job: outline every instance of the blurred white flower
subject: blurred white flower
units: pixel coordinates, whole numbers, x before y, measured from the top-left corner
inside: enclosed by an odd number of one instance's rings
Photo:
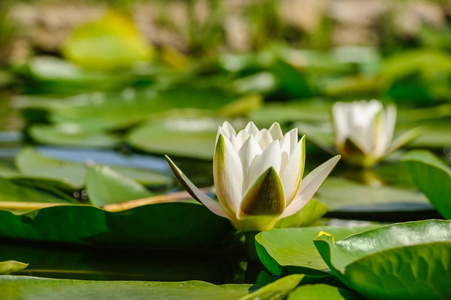
[[[376,100],[365,101],[363,100],[348,103],[340,102],[335,103],[332,108],[332,119],[334,131],[335,144],[337,149],[344,159],[351,164],[368,167],[373,165],[386,155],[392,152],[418,135],[418,130],[410,131],[396,139],[392,142],[396,119],[396,107],[392,104],[387,105],[385,109],[380,101]]]
[[[223,126],[219,126],[214,156],[213,168],[215,188],[219,202],[214,200],[199,190],[167,156],[166,157],[174,173],[190,194],[215,214],[229,219],[234,226],[242,232],[271,230],[278,220],[289,216],[300,210],[312,197],[338,161],[340,156],[336,156],[324,163],[302,179],[305,163],[305,137],[298,141],[298,131],[294,129],[283,135],[279,124],[275,123],[268,129],[259,130],[253,122],[249,122],[245,129],[237,133],[228,122],[224,122]]]

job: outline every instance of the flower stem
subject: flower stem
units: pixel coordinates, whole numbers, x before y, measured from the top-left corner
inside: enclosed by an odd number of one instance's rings
[[[245,241],[247,253],[247,257],[249,262],[258,262],[260,261],[257,254],[255,243],[255,236],[260,232],[256,231],[245,232]]]

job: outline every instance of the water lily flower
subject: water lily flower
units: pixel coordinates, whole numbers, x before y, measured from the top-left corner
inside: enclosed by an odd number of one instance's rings
[[[419,133],[418,129],[407,132],[392,142],[393,135],[396,121],[396,106],[392,104],[387,105],[385,109],[380,101],[376,100],[367,101],[363,100],[348,103],[340,102],[336,102],[332,108],[332,121],[334,129],[334,137],[336,147],[345,160],[352,164],[367,167],[372,166],[382,158],[417,136]]]
[[[302,180],[305,163],[305,137],[298,141],[298,132],[295,128],[284,135],[278,123],[274,123],[269,129],[259,130],[252,121],[244,129],[237,133],[227,121],[218,130],[214,155],[213,170],[215,189],[219,202],[211,198],[196,187],[170,159],[166,157],[175,175],[191,196],[203,204],[211,211],[221,217],[228,218],[237,229],[243,232],[271,230],[278,220],[289,216],[299,211],[312,197],[338,161],[340,156],[335,156],[314,170]]]

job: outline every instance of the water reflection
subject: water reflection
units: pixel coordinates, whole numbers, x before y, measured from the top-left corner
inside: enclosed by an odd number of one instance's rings
[[[130,280],[153,281],[172,281],[201,280],[217,284],[234,283],[243,283],[245,278],[243,250],[239,248],[229,253],[223,253],[213,250],[189,251],[140,249],[80,247],[72,245],[59,245],[30,242],[17,242],[7,241],[0,244],[0,261],[13,260],[29,263],[28,267],[18,274],[43,277],[94,280]]]

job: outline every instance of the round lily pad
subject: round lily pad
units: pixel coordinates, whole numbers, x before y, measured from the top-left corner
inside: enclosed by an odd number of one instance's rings
[[[360,233],[335,242],[333,237],[328,234],[323,234],[314,240],[315,245],[324,260],[330,268],[333,274],[349,287],[371,299],[451,299],[451,232],[451,221],[439,220],[420,221],[395,224]]]

